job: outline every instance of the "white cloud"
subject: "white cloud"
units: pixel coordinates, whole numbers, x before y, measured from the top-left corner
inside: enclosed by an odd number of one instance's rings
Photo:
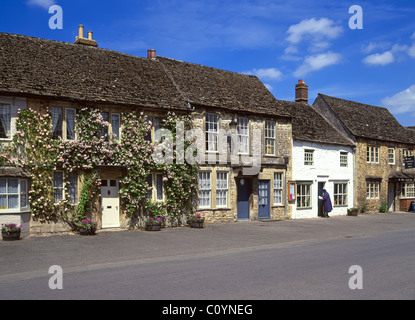
[[[387,65],[394,62],[395,60],[395,58],[391,51],[387,51],[381,54],[378,53],[370,55],[363,59],[363,61],[365,64],[372,65],[383,65],[381,66]]]
[[[327,40],[332,40],[338,38],[342,33],[344,29],[340,26],[336,26],[332,20],[325,18],[317,19],[314,18],[310,19],[303,19],[300,23],[290,26],[287,32],[289,35],[286,40],[292,44],[297,44],[301,43],[305,39],[311,42],[312,47],[319,47],[324,46],[325,49],[328,45]]]
[[[301,77],[307,74],[312,71],[316,71],[331,65],[338,64],[341,60],[342,56],[340,54],[331,52],[326,52],[328,53],[319,54],[311,56],[306,57],[303,64],[295,71],[294,75],[297,77]]]
[[[45,9],[49,9],[49,7],[55,4],[55,0],[29,0],[26,2],[30,5],[36,5],[45,8]]]
[[[412,47],[409,48],[408,53],[410,57],[415,58],[415,44],[413,44]]]
[[[273,81],[280,80],[282,77],[282,72],[275,68],[262,68],[258,69],[254,69],[250,71],[243,72],[243,73],[253,75],[255,75],[262,80],[275,80]]]
[[[397,114],[405,113],[410,112],[415,113],[415,85],[413,85],[407,89],[396,94],[391,97],[387,97],[382,100],[382,104],[388,107],[391,112]]]

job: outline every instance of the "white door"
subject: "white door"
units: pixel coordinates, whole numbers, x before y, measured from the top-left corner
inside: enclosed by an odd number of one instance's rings
[[[119,189],[118,180],[112,179],[102,179],[101,190],[101,199],[102,221],[102,228],[115,228],[120,226],[119,205]]]

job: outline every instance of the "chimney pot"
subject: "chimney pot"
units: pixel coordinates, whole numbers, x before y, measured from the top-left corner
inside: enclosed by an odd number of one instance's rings
[[[151,60],[157,59],[156,58],[156,50],[154,49],[148,49],[147,52],[147,58]]]
[[[305,84],[305,81],[301,80],[299,80],[295,87],[295,100],[296,102],[300,102],[306,104],[308,104],[308,85]]]
[[[94,32],[90,31],[88,33],[88,38],[89,40],[93,40],[93,33]]]
[[[92,46],[97,47],[98,45],[96,41],[94,40],[93,39],[93,33],[90,31],[88,31],[88,37],[86,38],[84,38],[84,27],[83,25],[79,25],[79,36],[76,37],[75,42],[77,44]]]
[[[82,38],[84,37],[84,27],[83,25],[79,25],[79,36],[77,37]]]

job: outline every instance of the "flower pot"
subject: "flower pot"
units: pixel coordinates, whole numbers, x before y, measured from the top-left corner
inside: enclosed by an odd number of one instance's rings
[[[160,231],[161,229],[161,224],[147,224],[146,227],[146,231]]]
[[[94,229],[88,229],[81,227],[79,229],[80,235],[89,236],[94,235],[96,234],[96,230]]]
[[[20,240],[20,237],[21,231],[19,230],[15,231],[11,231],[7,232],[6,231],[2,231],[2,237],[4,241],[7,241]]]
[[[348,216],[357,216],[358,214],[358,209],[353,209],[355,210],[348,210]]]
[[[191,228],[203,228],[204,226],[204,222],[202,221],[190,221],[190,223],[189,224]]]

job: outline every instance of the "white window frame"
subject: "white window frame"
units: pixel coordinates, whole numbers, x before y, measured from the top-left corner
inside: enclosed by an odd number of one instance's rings
[[[388,164],[391,165],[395,165],[396,161],[395,152],[395,148],[388,148]]]
[[[216,207],[219,208],[227,208],[228,206],[228,198],[229,191],[228,172],[224,171],[217,171],[216,174]]]
[[[206,152],[217,153],[219,149],[219,116],[215,114],[210,113],[206,113],[205,118],[205,132],[206,142],[205,149],[206,147]]]
[[[164,174],[155,172],[156,173],[151,173],[147,176],[147,180],[150,180],[149,177],[151,177],[151,184],[149,187],[151,187],[151,191],[149,190],[148,189],[147,195],[147,199],[148,199],[159,202],[164,202],[165,200],[164,183],[163,179],[163,175]],[[161,181],[161,190],[159,187],[158,182]],[[147,183],[150,183],[150,181],[147,181]]]
[[[4,213],[17,213],[26,212],[30,211],[29,200],[29,184],[27,179],[22,178],[2,177],[0,180],[6,180],[6,193],[1,193],[0,195],[6,195],[6,199],[8,199],[9,194],[7,188],[9,179],[10,180],[17,180],[18,184],[18,189],[17,193],[10,194],[15,196],[18,195],[18,207],[13,209],[1,209],[1,206],[0,209],[0,215]],[[25,200],[25,205],[22,205],[22,202],[24,198]],[[24,188],[21,186],[25,185],[25,187]]]
[[[342,151],[340,151],[340,167],[348,167],[348,152]]]
[[[370,200],[373,199],[379,199],[380,189],[380,182],[376,181],[366,181],[366,188],[367,192],[366,193],[366,199]]]
[[[265,121],[265,155],[271,156],[275,156],[276,154],[276,122],[274,121],[267,121],[269,120]],[[268,152],[268,146],[272,152]]]
[[[403,182],[401,185],[401,199],[410,198],[415,198],[415,183],[411,182]]]
[[[212,186],[211,181],[212,177],[212,172],[210,171],[199,171],[199,208],[211,208],[212,204]]]
[[[373,146],[367,146],[367,163],[370,163],[379,164],[379,147]]]
[[[238,154],[248,155],[249,154],[250,146],[250,140],[249,127],[250,129],[249,123],[249,119],[247,118],[238,117],[237,124],[237,136]]]
[[[297,208],[304,209],[308,209],[312,208],[312,197],[311,199],[312,191],[312,183],[298,183],[297,181],[297,191],[296,189],[297,194],[296,205],[297,203]],[[307,200],[309,205],[307,207]]]
[[[307,166],[314,166],[314,150],[310,149],[305,149],[304,152],[304,165]]]
[[[348,204],[348,183],[344,182],[336,182],[335,184],[334,182],[333,200],[333,204],[335,207],[338,206],[347,206]]]
[[[279,172],[275,172],[277,173],[274,173],[274,187],[273,191],[274,205],[282,205],[283,203],[283,173]]]

